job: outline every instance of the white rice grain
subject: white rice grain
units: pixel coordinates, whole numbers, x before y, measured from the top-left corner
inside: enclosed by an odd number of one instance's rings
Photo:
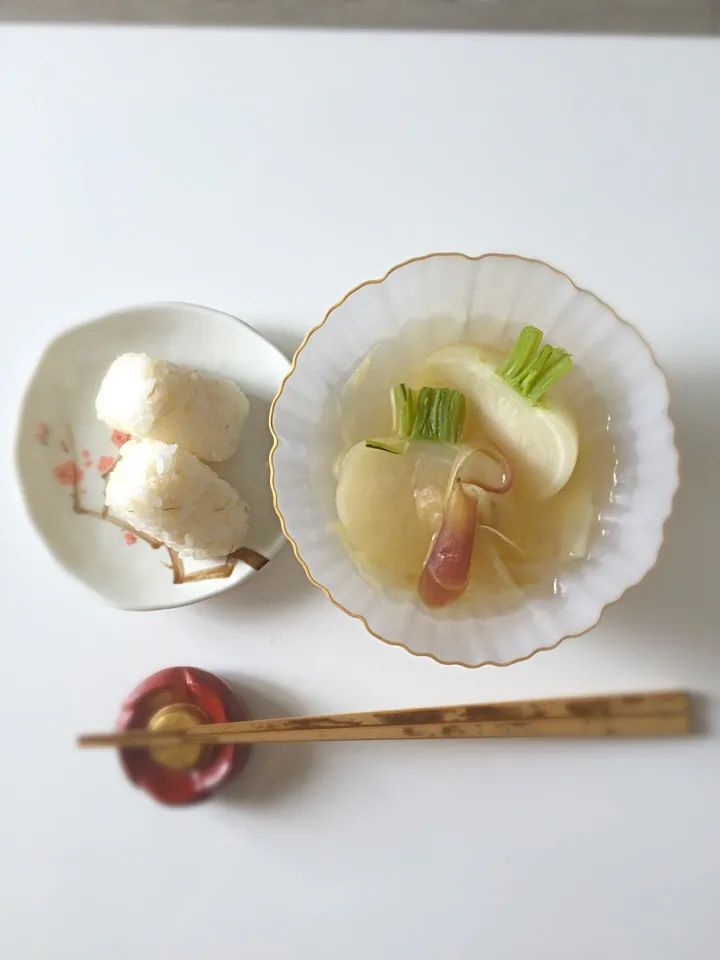
[[[164,543],[182,556],[203,559],[225,557],[244,544],[249,524],[248,506],[232,486],[196,457],[176,446],[148,439],[130,441],[123,446],[121,457],[109,477],[106,490],[106,504],[111,514],[139,531]]]
[[[199,371],[183,368],[167,361],[153,360],[144,354],[127,353],[120,356],[112,363],[103,380],[96,399],[96,415],[110,427],[137,437],[158,440],[168,444],[178,444],[203,461],[225,461],[236,451],[249,409],[249,400],[237,384]]]

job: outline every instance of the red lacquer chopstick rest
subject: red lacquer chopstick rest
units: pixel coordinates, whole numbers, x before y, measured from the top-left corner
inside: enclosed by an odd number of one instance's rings
[[[176,667],[159,671],[142,682],[125,701],[116,724],[118,730],[145,729],[170,732],[202,724],[246,720],[251,719],[245,706],[224,681],[207,671],[190,667]],[[230,745],[208,746],[189,742],[170,746],[156,746],[146,749],[120,750],[119,755],[124,771],[132,782],[160,802],[173,805],[190,804],[206,798],[239,773],[247,761],[250,750],[249,745]]]

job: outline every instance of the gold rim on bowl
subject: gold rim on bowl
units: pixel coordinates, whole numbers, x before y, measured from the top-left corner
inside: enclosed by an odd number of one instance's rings
[[[321,590],[334,606],[349,616],[360,621],[371,636],[388,645],[402,648],[412,656],[428,658],[439,664],[475,669],[486,666],[507,667],[526,661],[539,653],[553,650],[566,640],[586,635],[597,626],[606,610],[621,600],[629,590],[643,582],[656,564],[664,541],[665,526],[672,512],[674,501],[680,485],[678,450],[674,438],[674,425],[669,415],[669,391],[665,374],[647,340],[630,322],[625,320],[606,302],[591,291],[579,286],[564,272],[541,260],[513,254],[491,252],[476,256],[444,250],[410,258],[394,265],[381,277],[364,281],[347,291],[344,296],[330,307],[320,322],[309,330],[296,350],[290,367],[283,379],[270,407],[269,424],[273,442],[269,457],[270,482],[273,504],[285,536],[310,583]],[[670,441],[674,452],[678,479],[666,514],[662,521],[658,549],[651,563],[641,577],[629,584],[616,599],[608,602],[603,606],[597,619],[587,628],[577,633],[566,634],[551,645],[537,648],[527,655],[502,663],[490,660],[475,664],[443,660],[430,653],[418,653],[399,641],[390,640],[374,631],[363,616],[348,609],[336,600],[328,588],[313,577],[306,562],[300,554],[297,544],[288,531],[284,517],[278,506],[275,482],[274,455],[279,443],[279,438],[274,428],[273,418],[275,409],[286,384],[294,372],[299,356],[311,338],[326,322],[334,311],[352,295],[363,287],[380,284],[396,271],[408,265],[438,257],[458,257],[471,262],[478,262],[488,258],[510,259],[545,267],[564,280],[577,292],[591,296],[611,313],[619,323],[631,329],[643,343],[655,365],[662,375],[665,388],[664,410],[670,425]]]

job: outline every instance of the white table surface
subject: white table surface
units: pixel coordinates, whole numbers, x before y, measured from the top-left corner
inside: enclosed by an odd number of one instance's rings
[[[643,960],[720,955],[717,895],[720,867],[719,645],[717,588],[720,316],[718,281],[720,210],[720,41],[158,30],[0,29],[0,274],[2,494],[6,509],[0,594],[3,675],[0,702],[0,956],[5,960],[180,960],[216,956],[277,960],[476,960]],[[12,436],[22,388],[45,342],[62,327],[121,305],[167,298],[201,302],[245,317],[288,351],[346,289],[411,255],[442,249],[512,251],[547,259],[605,298],[647,335],[670,376],[683,465],[683,486],[658,567],[586,636],[509,669],[444,668],[375,641],[310,586],[287,548],[251,584],[198,606],[153,614],[131,614],[109,608],[55,567],[23,515],[12,471]],[[72,746],[75,733],[109,726],[121,699],[141,678],[164,666],[190,662],[241,683],[257,716],[654,688],[687,688],[703,694],[709,733],[685,742],[471,742],[328,745],[258,749],[246,776],[223,798],[193,809],[165,810],[126,783],[111,752],[83,755]]]

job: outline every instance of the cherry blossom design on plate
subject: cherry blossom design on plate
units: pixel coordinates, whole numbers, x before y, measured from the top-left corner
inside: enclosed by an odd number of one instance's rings
[[[84,476],[83,472],[73,460],[69,459],[57,464],[53,469],[53,475],[57,482],[65,486],[70,486],[74,487],[81,482]]]
[[[114,429],[113,428],[111,435],[111,441],[116,447],[120,448],[127,442],[131,439],[131,435],[127,433]]]

